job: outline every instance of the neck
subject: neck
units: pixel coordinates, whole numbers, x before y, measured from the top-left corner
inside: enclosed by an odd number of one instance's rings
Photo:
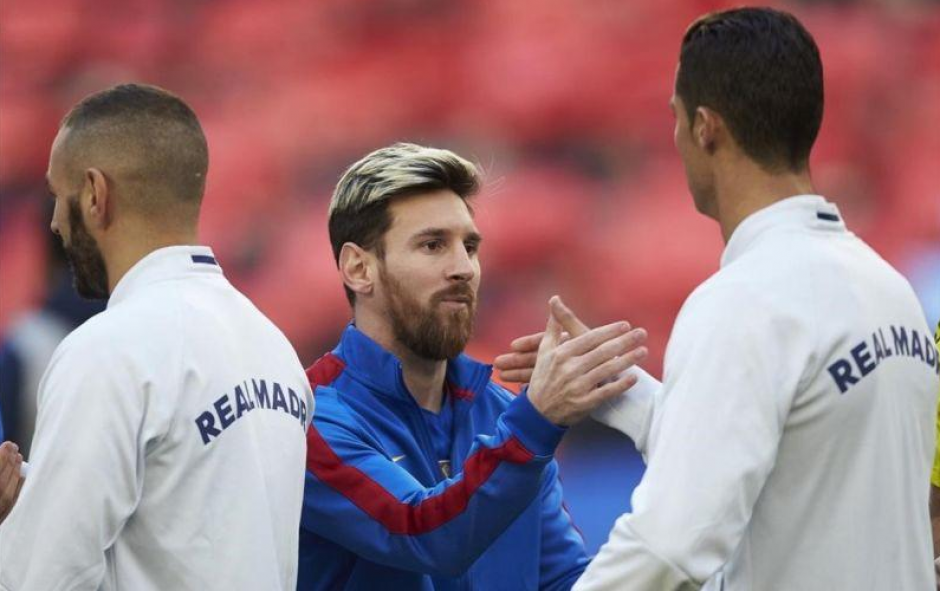
[[[193,245],[197,244],[197,240],[195,227],[182,230],[166,231],[156,231],[143,225],[143,227],[127,227],[123,233],[131,238],[122,240],[115,240],[116,246],[110,249],[109,256],[104,256],[109,280],[108,292],[112,293],[119,282],[130,269],[146,256],[158,249],[171,246]],[[99,247],[104,251],[104,245],[99,243]]]
[[[355,323],[357,328],[385,349],[397,357],[401,363],[404,382],[409,392],[420,407],[433,412],[439,412],[442,406],[447,360],[431,360],[419,356],[403,345],[395,338],[386,315],[369,310],[364,306],[357,306],[355,310]]]
[[[717,209],[716,216],[721,228],[724,241],[727,243],[734,231],[743,220],[752,214],[774,203],[795,195],[816,193],[807,167],[798,172],[769,173],[752,161],[742,157],[736,162],[730,164],[716,175],[716,188],[715,197]]]

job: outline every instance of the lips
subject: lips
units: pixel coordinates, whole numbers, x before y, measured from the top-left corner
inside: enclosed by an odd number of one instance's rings
[[[439,303],[464,304],[470,308],[474,305],[475,297],[469,286],[461,286],[448,289],[436,295],[434,299]]]
[[[472,304],[472,298],[468,297],[447,297],[440,300],[442,302],[457,303],[461,303],[469,305]]]

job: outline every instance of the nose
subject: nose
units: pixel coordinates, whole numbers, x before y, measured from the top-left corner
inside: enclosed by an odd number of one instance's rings
[[[448,278],[453,280],[462,281],[470,281],[474,276],[476,272],[474,262],[465,245],[461,244],[453,250],[453,254],[448,272]]]
[[[60,205],[59,203],[59,199],[55,199],[52,216],[50,222],[50,229],[53,234],[60,235],[60,230],[59,225],[57,221],[59,217],[58,213]]]

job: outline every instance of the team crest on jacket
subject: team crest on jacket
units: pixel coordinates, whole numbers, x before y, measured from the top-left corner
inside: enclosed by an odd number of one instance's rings
[[[439,460],[438,464],[442,474],[446,478],[450,478],[452,473],[451,464],[450,460]]]

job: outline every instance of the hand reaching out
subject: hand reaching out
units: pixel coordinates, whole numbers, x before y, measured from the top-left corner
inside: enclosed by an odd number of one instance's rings
[[[514,341],[512,353],[498,357],[495,364],[506,381],[529,381],[529,398],[537,410],[551,422],[561,425],[570,425],[576,423],[605,401],[619,395],[635,383],[636,377],[624,371],[646,357],[647,349],[641,345],[647,337],[643,329],[631,329],[629,323],[619,322],[592,329],[587,328],[556,295],[550,301],[550,313],[545,332],[537,335],[530,335]]]

